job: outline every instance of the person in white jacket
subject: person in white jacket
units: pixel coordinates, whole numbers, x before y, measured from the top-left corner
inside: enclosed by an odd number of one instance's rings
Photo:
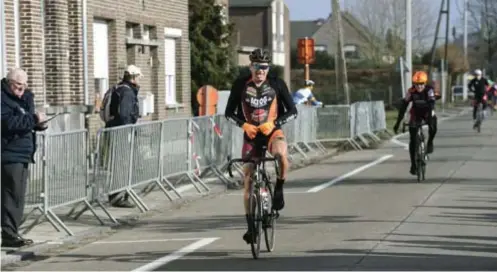
[[[323,103],[317,100],[316,99],[312,93],[313,88],[315,83],[311,80],[305,80],[304,87],[294,92],[293,96],[293,100],[296,105],[301,104],[305,104],[309,103],[313,106],[321,106],[322,104]]]

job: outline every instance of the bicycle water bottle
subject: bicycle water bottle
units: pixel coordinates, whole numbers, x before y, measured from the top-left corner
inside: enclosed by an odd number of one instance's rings
[[[269,194],[266,188],[262,188],[260,189],[260,193],[262,200],[263,208],[266,212],[269,208]]]

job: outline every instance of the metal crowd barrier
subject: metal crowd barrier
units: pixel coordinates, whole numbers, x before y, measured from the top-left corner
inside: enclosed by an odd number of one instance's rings
[[[109,194],[127,194],[141,212],[150,210],[143,197],[157,187],[171,202],[185,197],[178,187],[185,185],[194,187],[200,195],[210,192],[208,182],[212,179],[219,180],[227,184],[233,182],[226,177],[226,168],[229,158],[240,157],[243,143],[243,131],[229,122],[221,115],[201,117],[154,121],[125,126],[100,129],[97,134],[95,151],[89,151],[87,130],[81,130],[54,134],[48,133],[38,133],[38,150],[35,156],[36,163],[32,165],[26,196],[27,210],[30,211],[25,218],[31,217],[37,210],[41,213],[32,223],[23,227],[27,233],[42,219],[48,220],[59,232],[62,228],[69,236],[74,234],[53,210],[60,207],[71,208],[67,216],[77,219],[88,210],[93,214],[100,224],[105,224],[97,214],[95,208],[101,208],[112,223],[119,223],[108,209]],[[291,160],[326,154],[327,150],[321,143],[328,141],[347,141],[357,149],[361,148],[360,142],[367,146],[369,140],[379,140],[375,133],[386,129],[384,106],[382,101],[360,102],[349,105],[338,105],[321,108],[298,105],[298,118],[287,123],[283,128],[288,143]],[[82,203],[84,208],[77,209]]]
[[[350,105],[327,105],[322,108],[317,108],[318,124],[318,140],[322,142],[348,142],[354,149],[361,150],[365,147],[369,147],[372,142],[378,142],[381,140],[377,135],[383,133],[388,133],[386,125],[386,115],[383,101],[369,101],[367,102],[357,102]]]

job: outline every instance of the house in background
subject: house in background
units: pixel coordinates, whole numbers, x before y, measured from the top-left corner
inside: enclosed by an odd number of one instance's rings
[[[320,19],[308,21],[291,21],[291,48],[296,50],[298,39],[306,37],[313,38],[315,42],[315,51],[326,51],[331,55],[335,54],[337,46],[337,33],[335,29],[335,19],[331,15],[326,19]],[[343,50],[348,61],[360,61],[371,58],[374,53],[372,49],[377,41],[383,39],[375,38],[353,15],[348,12],[341,12],[344,44]],[[395,60],[390,57],[388,52],[382,52],[382,61],[392,64]]]
[[[37,106],[47,104],[53,107],[71,108],[77,111],[90,108],[97,108],[107,88],[120,80],[127,65],[134,64],[141,68],[144,76],[141,81],[140,96],[149,93],[147,107],[151,111],[145,119],[159,119],[190,116],[190,57],[188,1],[164,0],[153,0],[133,2],[127,1],[117,6],[114,0],[87,1],[87,11],[83,13],[82,0],[61,0],[45,1],[44,6],[40,0],[4,0],[5,15],[1,23],[4,30],[1,41],[7,67],[17,66],[26,70],[29,77],[28,83],[34,92]],[[95,111],[90,111],[82,123],[90,128],[92,134],[103,125]],[[83,26],[84,14],[87,24]]]
[[[283,0],[229,0],[229,18],[230,22],[235,24],[235,28],[234,43],[236,46],[238,54],[238,65],[244,66],[249,64],[249,53],[256,48],[266,48],[272,52],[273,60],[273,64],[284,67],[284,79],[289,85],[290,81],[290,32],[289,11]]]

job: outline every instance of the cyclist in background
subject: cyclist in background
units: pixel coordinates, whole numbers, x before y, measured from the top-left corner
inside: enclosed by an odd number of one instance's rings
[[[497,107],[496,103],[497,99],[497,83],[490,80],[488,80],[489,84],[489,86],[487,90],[487,94],[488,100],[490,100],[491,101],[493,110],[495,110]]]
[[[479,68],[474,71],[474,78],[470,81],[468,85],[468,89],[472,92],[474,92],[473,111],[473,120],[476,120],[476,115],[479,102],[480,103],[482,103],[483,109],[484,111],[486,107],[486,104],[484,100],[487,88],[488,88],[489,84],[487,79],[482,76],[482,72]],[[476,122],[474,126],[475,128],[476,124]]]
[[[238,77],[232,86],[226,107],[225,116],[244,130],[244,141],[242,152],[242,158],[252,158],[258,150],[254,150],[255,143],[260,143],[261,139],[267,143],[268,151],[274,156],[280,156],[280,170],[276,182],[273,203],[274,210],[281,210],[284,206],[283,186],[289,166],[287,151],[287,144],[281,126],[297,116],[297,111],[287,86],[284,81],[276,77],[268,77],[268,72],[270,68],[271,56],[267,50],[257,49],[250,53],[250,65],[251,75],[247,77]],[[254,168],[254,164],[246,164],[244,168],[244,204],[246,217],[248,225],[248,230],[242,237],[247,243],[251,243],[253,229],[249,212],[249,194],[251,178]]]
[[[312,91],[314,87],[314,81],[310,80],[305,80],[304,85],[304,87],[298,90],[293,94],[293,98],[294,104],[298,105],[299,104],[305,104],[309,103],[313,106],[321,106],[322,102],[316,100],[316,99],[312,93]]]
[[[409,144],[409,151],[411,164],[410,171],[411,175],[416,175],[415,153],[417,129],[416,124],[424,120],[428,124],[429,130],[429,135],[427,145],[427,154],[433,153],[434,149],[433,143],[437,130],[437,118],[435,114],[435,102],[437,98],[433,87],[426,84],[428,80],[428,77],[426,73],[422,71],[416,71],[412,78],[413,86],[407,90],[407,93],[404,99],[402,99],[402,103],[394,129],[396,134],[398,131],[400,122],[403,118],[409,104],[412,102],[412,106],[410,111],[409,130],[410,139]]]

